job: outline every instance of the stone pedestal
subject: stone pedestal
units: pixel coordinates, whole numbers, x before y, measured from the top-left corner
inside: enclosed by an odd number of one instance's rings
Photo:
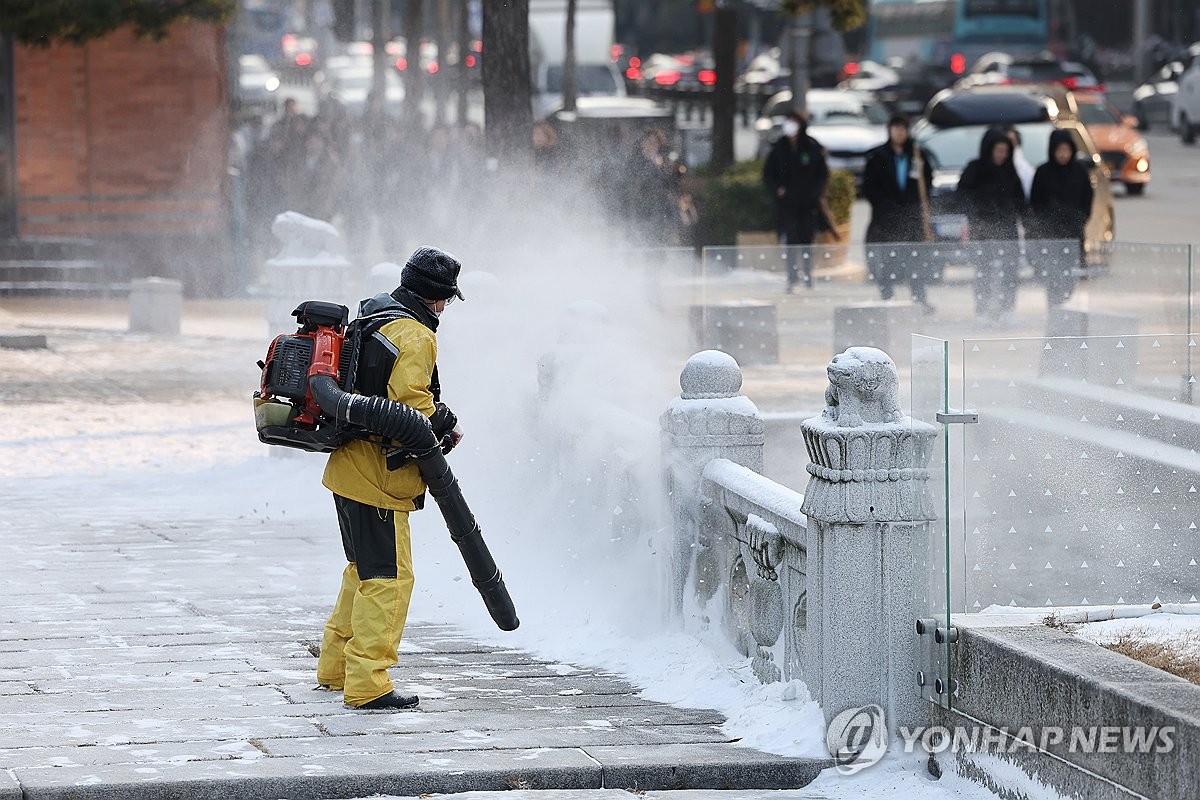
[[[695,343],[698,347],[719,350],[733,356],[739,364],[746,366],[777,363],[779,356],[779,342],[776,309],[774,305],[749,301],[734,301],[712,304],[691,306],[690,319]]]
[[[705,466],[714,458],[724,458],[761,473],[763,466],[764,429],[762,419],[755,405],[740,392],[743,377],[737,362],[730,354],[708,349],[689,358],[680,376],[681,396],[670,403],[660,420],[662,434],[667,486],[674,526],[675,549],[672,557],[671,594],[675,614],[682,611],[685,586],[702,549],[709,544],[700,541],[697,513],[701,506],[698,496],[700,482]]]
[[[134,332],[143,332],[174,335],[179,334],[182,314],[182,283],[178,280],[156,277],[131,280],[129,300],[129,331]]]
[[[906,352],[910,347],[910,335],[915,330],[918,312],[913,303],[897,301],[877,301],[836,307],[834,312],[833,352],[841,352],[852,346],[866,346],[894,352]]]
[[[936,513],[928,485],[928,463],[937,433],[936,427],[900,415],[895,365],[886,354],[876,348],[854,347],[839,355],[830,366],[829,404],[823,414],[802,422],[811,475],[802,508],[808,519],[808,623],[811,634],[804,672],[811,677],[809,689],[829,720],[846,709],[878,704],[885,710],[891,729],[927,723],[927,711],[918,691],[914,593],[913,543]]]
[[[280,252],[264,264],[268,293],[267,316],[270,335],[295,332],[296,325],[291,313],[303,301],[316,300],[347,304],[354,311],[354,299],[345,297],[345,286],[350,263],[341,253],[341,241],[336,229],[328,223],[289,211],[278,215],[272,225],[272,232],[282,244]]]

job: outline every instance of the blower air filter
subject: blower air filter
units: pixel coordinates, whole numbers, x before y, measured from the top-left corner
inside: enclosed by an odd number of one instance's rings
[[[304,400],[308,386],[308,371],[313,359],[314,342],[310,336],[281,335],[274,340],[267,355],[263,388],[265,394],[295,400]]]

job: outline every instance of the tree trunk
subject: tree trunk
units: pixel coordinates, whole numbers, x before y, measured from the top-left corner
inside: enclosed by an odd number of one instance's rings
[[[458,81],[458,89],[456,113],[456,125],[463,128],[467,123],[468,101],[470,86],[469,68],[466,60],[473,57],[473,51],[471,47],[470,27],[469,23],[470,17],[469,3],[464,0],[460,5],[457,18],[456,38],[459,46]]]
[[[410,122],[421,122],[421,111],[424,89],[423,70],[421,64],[421,37],[424,27],[424,0],[407,0],[405,7],[404,22],[403,26],[406,45],[405,96],[406,115]]]
[[[449,0],[438,0],[436,8],[437,17],[436,36],[437,61],[439,68],[439,72],[433,79],[433,91],[435,103],[434,114],[434,125],[439,126],[445,124],[449,74],[445,74],[447,70],[447,55],[449,51],[449,44],[453,39],[451,31]]]
[[[791,76],[790,83],[793,98],[792,107],[801,114],[806,113],[806,96],[810,81],[809,70],[813,48],[813,11],[795,16],[790,25],[790,34],[792,38]]]
[[[487,152],[505,167],[528,165],[532,159],[532,114],[529,15],[529,0],[509,0],[509,2],[484,2],[483,7],[483,75],[485,130]]]
[[[568,0],[566,12],[565,48],[562,81],[563,107],[566,111],[575,111],[578,92],[577,87],[575,35],[577,0]]]
[[[734,146],[734,133],[736,109],[734,86],[736,67],[737,27],[737,9],[729,6],[719,6],[715,13],[714,38],[713,50],[716,75],[716,83],[713,94],[712,153],[711,164],[714,170],[720,172],[732,165],[735,159]]]
[[[371,92],[380,110],[386,107],[386,71],[389,67],[385,47],[387,40],[387,0],[372,0],[371,12],[372,26],[373,66]]]

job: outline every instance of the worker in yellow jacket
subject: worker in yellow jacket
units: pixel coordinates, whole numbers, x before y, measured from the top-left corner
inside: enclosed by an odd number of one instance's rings
[[[317,670],[319,689],[343,690],[346,707],[370,710],[416,709],[419,697],[395,693],[387,670],[395,664],[414,584],[408,514],[423,507],[425,485],[414,462],[373,442],[354,440],[330,454],[322,483],[332,491],[347,562],[338,596],[325,628]],[[355,388],[361,394],[381,396],[412,407],[427,415],[447,453],[461,435],[454,415],[441,401],[436,365],[436,330],[445,305],[463,297],[456,283],[462,264],[451,255],[433,247],[418,247],[403,268],[398,289],[362,301],[358,317],[375,320],[363,340]]]

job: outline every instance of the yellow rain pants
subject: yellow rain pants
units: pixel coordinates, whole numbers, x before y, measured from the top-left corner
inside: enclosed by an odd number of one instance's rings
[[[345,702],[352,706],[359,706],[392,692],[393,686],[387,670],[398,661],[398,646],[403,632],[414,584],[408,513],[371,507],[334,495],[348,563],[343,572],[341,586],[332,612],[325,626],[317,673],[318,682],[343,691]]]

